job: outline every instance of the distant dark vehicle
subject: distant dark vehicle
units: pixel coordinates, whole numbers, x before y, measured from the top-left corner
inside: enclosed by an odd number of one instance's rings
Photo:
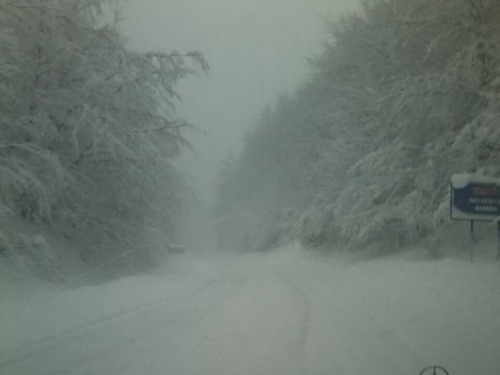
[[[185,253],[185,247],[184,245],[176,244],[169,244],[168,247],[168,253],[171,254],[181,254]]]

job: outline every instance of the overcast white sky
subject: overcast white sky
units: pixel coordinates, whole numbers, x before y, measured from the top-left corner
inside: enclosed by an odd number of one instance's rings
[[[357,0],[128,0],[123,31],[130,40],[131,47],[142,51],[151,50],[170,51],[174,49],[183,52],[195,49],[203,53],[211,66],[211,74],[206,78],[192,78],[180,88],[185,103],[179,107],[179,112],[198,127],[208,132],[207,136],[189,135],[199,157],[184,155],[178,163],[185,170],[200,199],[207,203],[213,198],[216,176],[222,160],[231,152],[237,154],[241,148],[243,136],[267,104],[273,103],[278,93],[292,91],[308,72],[305,58],[318,53],[325,38],[324,17],[336,17],[348,11],[356,9]]]

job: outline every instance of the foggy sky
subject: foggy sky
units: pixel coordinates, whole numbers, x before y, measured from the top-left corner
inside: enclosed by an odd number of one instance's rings
[[[188,137],[196,150],[197,156],[185,152],[178,164],[187,174],[201,201],[209,205],[214,195],[216,176],[222,160],[231,152],[237,154],[241,148],[244,134],[250,128],[266,105],[272,104],[278,93],[292,91],[304,78],[308,71],[306,58],[318,53],[325,38],[324,17],[334,18],[356,8],[357,1],[353,0],[128,0],[122,30],[130,40],[130,47],[141,51],[156,50],[166,52],[173,50],[184,52],[197,49],[202,52],[212,67],[208,77],[192,77],[179,88],[185,103],[179,107],[179,113],[198,127],[208,132],[208,135],[190,134]]]

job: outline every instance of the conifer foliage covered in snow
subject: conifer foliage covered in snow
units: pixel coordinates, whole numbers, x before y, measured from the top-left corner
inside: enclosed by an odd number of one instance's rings
[[[275,106],[264,111],[257,126],[248,137],[244,151],[237,160],[231,160],[221,174],[217,207],[219,238],[227,247],[261,250],[298,238],[310,246],[346,242],[357,245],[385,241],[401,244],[434,238],[446,222],[450,174],[479,171],[484,174],[498,176],[500,156],[500,2],[496,0],[376,0],[364,3],[360,11],[328,24],[329,40],[321,54],[311,60],[312,75],[294,95],[280,98]]]
[[[108,0],[1,0],[0,8],[0,258],[31,263],[36,269],[46,262],[49,267],[49,253],[43,245],[50,238],[65,237],[71,242],[80,244],[82,259],[104,259],[131,247],[137,248],[142,263],[148,258],[154,233],[172,234],[183,181],[170,162],[187,143],[182,134],[183,129],[191,126],[175,116],[175,101],[179,99],[175,86],[178,81],[200,70],[207,70],[208,66],[199,53],[137,53],[128,49],[119,31],[120,2]]]

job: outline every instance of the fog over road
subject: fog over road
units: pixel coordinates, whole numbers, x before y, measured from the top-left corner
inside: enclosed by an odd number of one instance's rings
[[[4,375],[95,374],[119,375],[154,374],[191,375],[201,374],[416,374],[427,364],[444,364],[454,374],[494,374],[500,368],[497,353],[500,343],[498,267],[454,261],[437,262],[409,260],[360,261],[338,255],[334,257],[305,252],[296,247],[269,254],[226,255],[208,259],[187,255],[181,256],[155,275],[121,279],[108,285],[85,287],[60,292],[42,308],[18,314],[9,328],[0,326],[13,340],[9,342],[0,341],[0,373]],[[15,307],[5,311],[14,315]]]

